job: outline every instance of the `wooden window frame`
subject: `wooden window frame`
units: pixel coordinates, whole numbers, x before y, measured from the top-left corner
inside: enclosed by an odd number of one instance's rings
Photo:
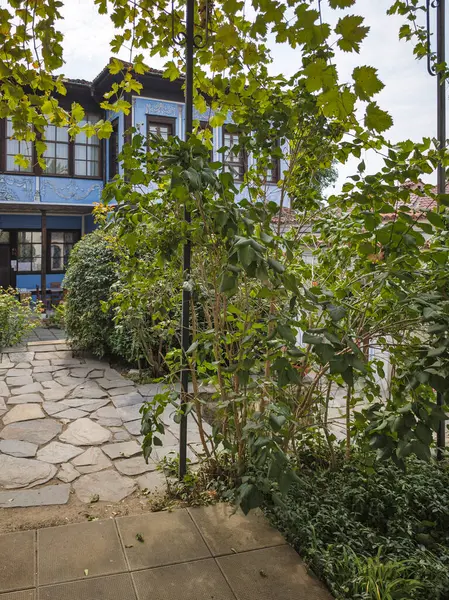
[[[169,136],[173,136],[176,135],[176,117],[166,117],[155,115],[147,114],[146,117],[146,132],[145,130],[147,141],[149,137],[149,127],[150,123],[156,123],[170,127],[170,132]],[[147,143],[147,149],[149,146]]]
[[[51,268],[51,233],[71,233],[76,234],[77,239],[73,243],[74,246],[81,238],[81,229],[66,229],[59,228],[55,229],[47,229],[47,273],[52,274],[63,274],[67,271],[65,268],[57,270]],[[62,265],[64,255],[62,255]]]
[[[42,176],[55,177],[73,177],[71,161],[72,161],[72,147],[71,149],[72,140],[70,140],[70,135],[68,142],[61,142],[57,141],[53,142],[52,139],[45,143],[56,144],[54,145],[61,144],[66,144],[68,147],[68,159],[67,157],[68,165],[68,174],[49,173],[43,169],[37,164],[36,165],[38,170],[39,171],[35,173]],[[55,126],[57,130],[59,128],[52,124],[49,125]],[[37,156],[36,158],[36,164],[37,162]]]
[[[25,228],[21,229],[15,229],[15,244],[16,242],[15,251],[15,255],[14,259],[17,263],[17,267],[16,272],[17,275],[29,275],[40,274],[42,271],[43,245],[42,240],[42,232],[41,228]],[[41,260],[41,264],[39,270],[19,270],[19,248],[20,244],[19,239],[19,233],[41,233],[41,254],[40,256]],[[33,241],[28,244],[33,245]]]
[[[0,158],[0,172],[7,174],[23,176],[41,176],[48,177],[80,179],[97,180],[103,180],[104,146],[101,139],[99,142],[99,166],[98,175],[93,176],[75,175],[75,139],[70,139],[68,144],[69,146],[69,170],[68,174],[51,174],[47,173],[38,165],[35,144],[32,143],[32,171],[7,171],[7,121],[6,118],[0,120],[0,143],[1,147]],[[99,121],[102,115],[96,115]],[[86,113],[86,116],[93,115],[93,113]]]
[[[116,118],[111,121],[112,130],[113,130],[109,139],[108,148],[108,174],[107,181],[111,181],[115,176],[119,174],[119,163],[118,159],[119,151],[119,120],[117,116]],[[115,139],[116,151],[116,156],[114,157],[112,140],[113,142],[113,135]],[[114,164],[114,170],[111,169],[112,164]]]
[[[241,148],[239,154],[241,158],[238,162],[231,161],[226,161],[226,153],[223,157],[223,171],[228,164],[235,167],[238,166],[239,170],[239,175],[236,179],[236,181],[242,182],[246,173],[248,169],[248,158],[247,154],[245,150]],[[226,146],[225,139],[225,135],[236,135],[240,137],[242,135],[240,131],[230,132],[227,125],[223,125],[222,130],[223,142],[223,146]],[[229,147],[229,151],[233,150]]]

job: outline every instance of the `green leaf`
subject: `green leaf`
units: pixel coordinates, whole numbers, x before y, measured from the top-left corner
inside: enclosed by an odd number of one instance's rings
[[[277,415],[273,413],[270,413],[269,418],[270,424],[273,429],[273,430],[277,432],[281,430],[286,421],[285,417],[281,415]]]
[[[445,228],[445,222],[442,216],[436,212],[432,211],[428,211],[426,214],[427,219],[430,223],[436,227],[441,229]]]
[[[80,104],[74,102],[71,107],[72,111],[72,116],[76,123],[82,121],[85,115],[85,112],[83,108]]]
[[[365,121],[365,126],[369,129],[376,131],[380,133],[389,129],[393,124],[393,120],[391,116],[387,112],[382,110],[375,102],[371,102],[366,108]]]
[[[310,62],[304,69],[304,74],[307,78],[305,83],[306,89],[310,92],[314,92],[323,89],[330,88],[336,84],[337,80],[337,75],[335,67],[327,63],[325,59],[319,58],[312,62]]]
[[[361,100],[370,100],[370,98],[381,91],[385,87],[384,85],[377,76],[377,69],[367,66],[355,67],[352,75],[354,80],[354,91]]]
[[[367,35],[371,27],[363,26],[364,18],[356,15],[347,15],[339,20],[335,29],[335,32],[341,36],[337,43],[341,50],[348,52],[354,51],[359,52],[360,48],[360,44]]]
[[[284,272],[285,271],[285,267],[282,263],[270,257],[267,260],[269,267],[279,274]]]
[[[296,336],[292,328],[287,325],[284,325],[278,324],[276,329],[281,337],[286,340],[294,344],[296,341]]]
[[[226,272],[223,276],[220,287],[220,292],[222,293],[229,292],[233,291],[236,287],[237,278],[235,274],[231,275],[227,273]]]
[[[329,0],[329,4],[331,8],[335,9],[340,8],[340,9],[347,8],[355,4],[356,0]]]
[[[424,423],[420,422],[416,425],[415,433],[419,441],[428,446],[431,444],[433,438],[432,433],[432,432]]]

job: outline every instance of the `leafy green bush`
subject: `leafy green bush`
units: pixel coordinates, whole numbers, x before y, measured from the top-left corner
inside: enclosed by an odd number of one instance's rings
[[[31,298],[19,301],[17,297],[17,292],[11,288],[7,289],[0,288],[0,349],[17,344],[29,332],[34,329],[38,322],[36,319],[36,312],[39,308],[31,306]]]
[[[269,505],[266,510],[272,521],[326,583],[336,599],[388,600],[392,599],[449,600],[449,468],[410,459],[405,473],[389,463],[379,467],[375,474],[367,475],[353,463],[344,466],[336,472],[322,470],[301,472],[300,481],[292,486],[282,506]]]
[[[102,303],[109,299],[111,286],[118,281],[118,271],[117,262],[111,239],[101,232],[97,231],[83,237],[75,246],[70,255],[69,264],[63,284],[68,291],[65,307],[65,325],[68,336],[74,349],[91,351],[95,355],[102,356],[110,351],[110,340],[115,335],[112,312],[104,312]]]

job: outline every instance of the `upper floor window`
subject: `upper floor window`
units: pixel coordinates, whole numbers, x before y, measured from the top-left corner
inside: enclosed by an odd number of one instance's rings
[[[276,158],[274,158],[273,157],[271,166],[267,169],[266,179],[266,183],[278,184],[277,183],[280,178],[280,159]]]
[[[100,177],[100,139],[95,135],[89,137],[83,132],[76,134],[74,142],[74,152],[75,156],[74,171],[74,176],[89,177]],[[86,115],[85,119],[79,124],[82,125],[89,123],[95,124],[99,118],[91,115]]]
[[[238,146],[240,142],[240,132],[231,132],[227,130],[226,125],[223,129],[223,145],[227,148],[224,155],[224,171],[229,172],[238,180],[242,180],[247,169],[247,160],[245,151],[241,148],[237,149],[236,146]]]
[[[64,175],[69,175],[69,145],[70,141],[67,127],[58,127],[54,125],[48,125],[45,129],[45,140],[47,147],[43,155],[46,165],[45,174]]]
[[[47,147],[43,155],[46,164],[43,170],[34,159],[34,148],[32,143],[13,139],[13,128],[11,120],[7,118],[6,123],[3,151],[4,158],[3,167],[7,172],[19,172],[70,177],[101,178],[101,143],[96,135],[89,137],[83,132],[76,135],[74,139],[70,139],[67,127],[61,127],[51,124],[45,127],[44,137]],[[15,164],[15,157],[19,153],[29,160],[29,164],[25,167]],[[79,124],[96,123],[100,117],[93,115],[86,115],[84,120]]]
[[[147,136],[154,135],[160,136],[164,139],[168,139],[169,136],[173,136],[175,133],[175,119],[167,117],[159,117],[151,115],[147,115]]]
[[[12,121],[9,117],[6,122],[6,170],[12,172],[33,172],[33,147],[32,142],[13,139],[14,131]],[[21,166],[15,163],[15,156],[21,154],[28,162],[27,166]]]
[[[117,117],[112,123],[112,131],[109,140],[108,171],[109,169],[108,178],[109,180],[119,173],[119,164],[118,160],[119,150],[119,122]]]

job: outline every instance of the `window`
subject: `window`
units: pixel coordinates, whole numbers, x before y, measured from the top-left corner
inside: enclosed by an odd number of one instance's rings
[[[6,122],[6,171],[11,172],[33,172],[33,146],[31,142],[13,139],[14,131],[12,121],[8,118]],[[22,156],[29,161],[26,167],[15,164],[15,156],[19,154],[24,155]]]
[[[5,152],[1,153],[2,167],[6,172],[19,172],[70,177],[102,178],[101,143],[96,135],[88,138],[84,132],[76,135],[74,140],[70,139],[67,127],[60,127],[50,124],[45,127],[45,142],[47,147],[43,155],[46,165],[42,170],[35,159],[33,143],[13,139],[13,126],[10,119],[5,119],[4,141]],[[30,162],[25,168],[14,163],[17,154],[21,154]],[[87,115],[81,124],[94,124],[101,118],[96,115]]]
[[[19,272],[41,272],[42,246],[41,231],[19,231],[17,234],[17,260],[18,258],[17,268]]]
[[[276,158],[273,158],[272,162],[272,166],[267,169],[266,182],[267,183],[277,184],[280,178],[280,159]]]
[[[8,231],[0,230],[0,244],[9,244],[10,240],[10,232]]]
[[[119,150],[119,138],[118,123],[118,119],[115,119],[112,123],[112,132],[109,139],[109,170],[108,179],[110,180],[119,173],[119,164],[118,160]]]
[[[50,260],[49,264],[51,272],[60,271],[64,271],[67,266],[70,253],[75,243],[80,239],[80,235],[78,231],[50,231],[50,242],[49,246],[50,250]]]
[[[100,177],[100,139],[95,135],[88,137],[85,132],[76,134],[74,144],[74,175],[84,177]],[[87,123],[97,123],[98,117],[91,115],[86,115],[85,119],[79,125],[84,125]]]
[[[240,136],[239,132],[229,132],[225,127],[223,130],[223,145],[227,147],[227,149],[224,155],[224,171],[229,172],[238,180],[243,180],[243,177],[247,169],[247,164],[245,151],[242,149],[238,150],[234,147],[239,145],[240,140]]]
[[[168,137],[174,135],[175,129],[175,118],[162,118],[150,115],[152,116],[147,116],[147,136],[149,137],[151,134],[159,136],[164,139],[168,139]]]
[[[69,136],[67,127],[58,127],[54,125],[48,125],[45,129],[45,140],[47,147],[43,155],[45,159],[46,165],[45,174],[62,175],[69,175]]]

